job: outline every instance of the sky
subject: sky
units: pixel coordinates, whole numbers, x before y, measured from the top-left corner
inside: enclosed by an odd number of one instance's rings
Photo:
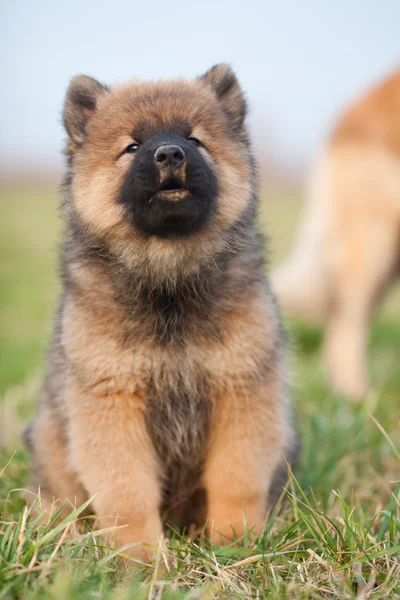
[[[61,151],[65,137],[61,123],[61,111],[68,80],[77,73],[90,74],[106,84],[131,79],[163,79],[177,76],[196,77],[217,62],[227,62],[234,68],[245,91],[250,108],[249,125],[260,152],[271,156],[283,165],[302,168],[308,165],[326,137],[335,119],[347,102],[400,64],[400,0],[324,0],[253,0],[241,1],[209,0],[180,2],[171,0],[95,0],[0,0],[0,170],[15,168],[30,170],[40,167],[58,168],[62,160]]]

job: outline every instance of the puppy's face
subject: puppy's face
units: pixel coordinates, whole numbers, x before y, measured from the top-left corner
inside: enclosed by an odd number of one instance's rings
[[[89,77],[81,76],[73,79],[68,90],[64,112],[64,123],[69,136],[67,151],[71,158],[71,197],[75,213],[88,230],[110,243],[114,250],[127,256],[142,253],[170,253],[172,248],[183,256],[207,249],[242,216],[250,200],[252,190],[249,183],[251,166],[247,140],[243,127],[245,104],[240,87],[232,71],[223,64],[214,68],[199,79],[152,83],[130,83],[110,90]]]

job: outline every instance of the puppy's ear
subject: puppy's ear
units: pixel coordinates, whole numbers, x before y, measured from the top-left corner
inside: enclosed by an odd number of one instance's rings
[[[84,141],[87,123],[95,112],[97,103],[100,96],[106,92],[107,88],[91,77],[80,75],[73,78],[70,83],[67,92],[64,106],[63,117],[64,126],[69,136],[71,145],[77,147]]]
[[[241,129],[246,113],[246,102],[242,90],[234,72],[227,64],[218,64],[213,67],[199,79],[211,87],[224,110],[231,119],[235,129]]]

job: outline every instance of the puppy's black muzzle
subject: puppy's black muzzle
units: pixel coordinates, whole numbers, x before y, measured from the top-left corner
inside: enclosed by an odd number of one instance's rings
[[[205,226],[216,207],[217,191],[217,178],[197,147],[190,140],[168,133],[154,136],[141,145],[135,156],[131,169],[121,190],[120,201],[125,205],[127,214],[136,228],[147,234],[162,237],[187,235]]]

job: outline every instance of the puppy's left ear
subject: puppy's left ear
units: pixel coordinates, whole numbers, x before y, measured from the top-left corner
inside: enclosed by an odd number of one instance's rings
[[[108,89],[108,88],[89,76],[81,75],[73,78],[70,83],[66,95],[63,116],[64,126],[70,139],[70,146],[79,147],[85,139],[86,133],[86,126],[96,110],[98,100]]]
[[[242,127],[246,113],[246,102],[242,90],[234,72],[227,64],[218,64],[213,67],[199,79],[211,87],[224,110],[231,119],[235,129],[239,129]]]

